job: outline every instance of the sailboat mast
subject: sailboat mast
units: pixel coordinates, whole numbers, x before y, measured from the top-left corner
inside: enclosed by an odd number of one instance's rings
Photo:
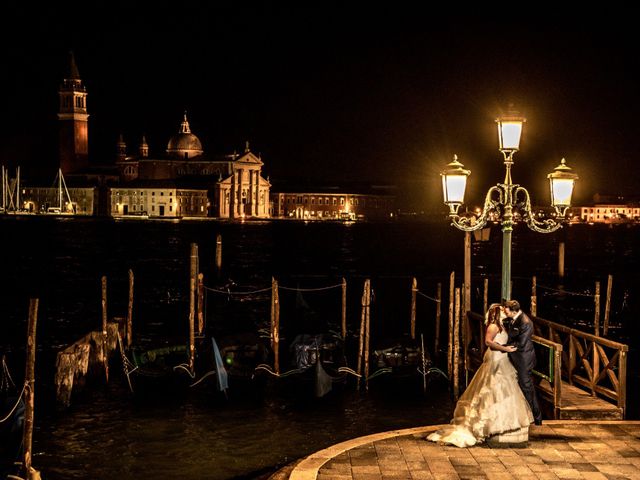
[[[63,212],[62,207],[62,172],[60,168],[59,169],[58,175],[59,179],[58,183],[59,183],[58,189],[59,203],[60,212]]]
[[[16,211],[20,211],[21,209],[20,196],[20,168],[18,165],[17,170],[17,184],[16,182],[17,188],[17,194],[16,207]]]

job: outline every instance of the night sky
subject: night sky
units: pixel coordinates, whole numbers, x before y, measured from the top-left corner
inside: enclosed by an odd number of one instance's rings
[[[635,163],[638,138],[638,44],[631,12],[584,14],[541,9],[524,18],[522,13],[436,11],[419,2],[333,2],[261,3],[227,2],[127,2],[56,2],[40,6],[11,2],[3,8],[4,27],[0,33],[3,57],[2,88],[4,94],[0,161],[6,165],[20,165],[28,180],[57,164],[57,90],[67,67],[68,50],[73,50],[82,79],[87,87],[90,118],[90,154],[93,164],[114,162],[116,140],[121,131],[133,152],[145,133],[153,157],[163,154],[169,137],[177,132],[185,108],[192,128],[208,153],[240,152],[246,139],[265,162],[263,173],[276,185],[302,183],[327,184],[359,180],[374,184],[396,184],[408,193],[402,197],[412,209],[432,209],[440,203],[439,172],[455,152],[472,172],[469,199],[480,203],[486,189],[504,178],[493,119],[512,102],[528,119],[514,169],[514,181],[530,189],[536,204],[548,204],[547,175],[564,156],[581,177],[576,201],[589,202],[594,193],[640,194],[640,181]]]

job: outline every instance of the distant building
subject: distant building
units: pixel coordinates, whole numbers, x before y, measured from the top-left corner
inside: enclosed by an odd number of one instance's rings
[[[272,217],[309,220],[377,220],[388,219],[395,214],[395,195],[389,193],[389,187],[381,188],[370,187],[356,191],[338,187],[314,188],[306,191],[277,192],[271,193]]]
[[[73,54],[70,52],[69,70],[59,90],[59,110],[58,114],[59,126],[59,149],[60,167],[64,175],[88,168],[89,149],[88,144],[88,127],[87,96],[86,88],[83,84],[78,71]]]
[[[593,205],[585,206],[576,206],[571,209],[573,216],[583,222],[592,223],[615,223],[640,222],[640,203],[637,196],[629,197],[595,194]]]
[[[614,223],[635,222],[640,221],[640,205],[596,204],[588,207],[575,207],[574,211],[581,221],[592,223]]]
[[[66,191],[60,192],[58,188],[54,187],[27,187],[23,189],[23,209],[30,213],[66,213],[70,214],[91,216],[96,214],[97,195],[98,191],[97,187],[76,188],[72,187],[68,188],[69,198],[66,194]]]
[[[158,183],[152,187],[111,187],[111,202],[112,208],[111,215],[115,217],[124,216],[177,217],[206,217],[208,213],[209,202],[207,196],[207,190],[179,188],[168,184],[162,185]]]

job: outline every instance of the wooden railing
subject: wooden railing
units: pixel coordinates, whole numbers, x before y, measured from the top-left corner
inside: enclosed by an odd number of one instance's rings
[[[537,388],[542,392],[545,397],[549,397],[553,404],[554,418],[559,418],[559,411],[562,406],[562,360],[563,346],[556,342],[534,335],[532,337],[533,342],[548,350],[549,359],[548,372],[541,372],[542,368],[538,367],[534,370],[534,375],[547,382],[541,381],[536,383]],[[548,382],[549,388],[546,388]]]
[[[600,396],[616,403],[624,415],[626,407],[626,386],[628,345],[610,340],[574,329],[537,317],[533,317],[534,327],[536,335],[562,345],[563,349],[562,358],[562,376],[569,384],[584,387],[594,396]]]

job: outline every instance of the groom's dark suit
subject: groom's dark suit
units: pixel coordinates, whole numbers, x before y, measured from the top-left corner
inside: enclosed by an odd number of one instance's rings
[[[509,339],[507,344],[517,346],[517,351],[509,353],[509,357],[517,372],[519,386],[530,406],[536,423],[541,422],[542,416],[538,402],[532,377],[532,371],[536,364],[536,358],[532,340],[533,330],[533,323],[525,313],[521,311],[510,322],[506,324]]]

